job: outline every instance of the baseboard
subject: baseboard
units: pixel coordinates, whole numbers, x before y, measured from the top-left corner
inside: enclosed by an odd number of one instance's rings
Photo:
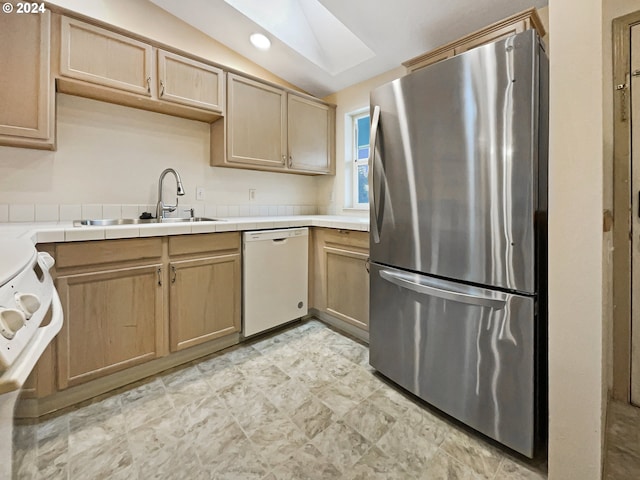
[[[312,316],[331,326],[348,334],[368,344],[369,344],[369,332],[355,326],[340,319],[311,307],[309,310],[309,316]]]
[[[52,413],[98,396],[166,370],[189,362],[240,343],[240,335],[236,333],[222,338],[159,358],[89,382],[59,391],[49,396],[38,399],[30,398],[19,400],[16,406],[14,417],[23,419],[36,418]]]

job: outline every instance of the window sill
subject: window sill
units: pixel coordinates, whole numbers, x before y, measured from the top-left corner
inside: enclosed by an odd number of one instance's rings
[[[343,207],[343,210],[348,211],[364,211],[368,212],[370,208],[366,207]]]

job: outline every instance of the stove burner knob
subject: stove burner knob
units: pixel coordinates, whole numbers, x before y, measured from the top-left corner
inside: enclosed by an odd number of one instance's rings
[[[27,320],[38,310],[41,304],[38,297],[36,295],[27,293],[15,293],[15,299],[16,303],[19,309],[23,311]]]
[[[15,309],[2,309],[0,312],[0,333],[6,338],[10,340],[14,337],[17,331],[25,325],[26,319],[24,314],[22,311]]]

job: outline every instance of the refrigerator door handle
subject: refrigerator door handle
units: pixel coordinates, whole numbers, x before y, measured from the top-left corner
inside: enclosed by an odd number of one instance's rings
[[[416,275],[404,274],[387,270],[381,270],[379,273],[382,278],[402,288],[408,289],[417,293],[436,297],[456,302],[492,308],[492,309],[499,310],[505,307],[506,303],[507,295],[500,292],[492,292],[492,296],[451,291],[434,286],[428,285],[424,279],[419,283],[412,280]]]
[[[375,199],[374,184],[374,174],[375,150],[380,114],[380,106],[376,105],[374,107],[371,125],[370,135],[369,156],[368,166],[369,170],[369,180],[370,202],[371,213],[370,216],[372,223],[371,234],[372,232],[374,243],[380,242]]]

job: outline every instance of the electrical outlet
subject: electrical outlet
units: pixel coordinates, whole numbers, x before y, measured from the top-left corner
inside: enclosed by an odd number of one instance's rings
[[[256,197],[256,189],[249,189],[249,199],[250,201],[254,201]]]
[[[202,201],[205,200],[205,188],[203,187],[196,187],[196,200]]]

